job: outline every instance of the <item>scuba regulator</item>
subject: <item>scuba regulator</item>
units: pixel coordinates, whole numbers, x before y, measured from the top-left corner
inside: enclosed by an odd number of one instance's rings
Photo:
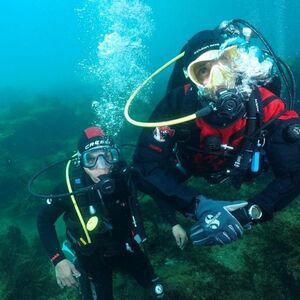
[[[264,57],[273,63],[275,68],[272,80],[264,84],[255,78],[254,79],[253,85],[257,84],[265,86],[279,96],[281,83],[284,84],[287,95],[287,106],[289,110],[294,106],[296,93],[294,76],[288,65],[281,60],[274,52],[270,45],[258,30],[248,22],[241,19],[235,19],[228,21],[223,21],[215,30],[219,32],[223,37],[225,41],[225,46],[229,47],[242,44],[246,51],[251,49],[251,54],[256,55],[259,60]],[[218,111],[222,115],[233,118],[242,110],[246,97],[250,95],[252,88],[251,84],[246,88],[236,88],[235,92],[232,87],[221,91],[215,91],[213,101],[205,101],[204,96],[199,91],[199,97],[204,99],[199,101],[202,105],[201,109],[190,115],[172,120],[157,122],[143,122],[132,119],[129,114],[129,109],[131,104],[138,94],[147,84],[151,80],[165,69],[175,62],[178,63],[184,56],[186,52],[182,52],[158,69],[145,80],[141,85],[136,88],[127,101],[124,110],[124,115],[128,122],[136,126],[145,127],[153,127],[170,126],[190,121],[200,117],[206,116],[212,112]],[[258,38],[265,48],[261,50],[257,47],[249,45],[252,37]],[[244,78],[237,78],[238,85],[240,85],[240,81]],[[182,86],[188,82],[183,80]]]
[[[234,120],[245,110],[244,101],[242,94],[237,92],[235,89],[219,89],[216,93],[217,100],[218,100],[215,105],[216,107],[216,113],[222,118]]]
[[[288,65],[277,56],[270,45],[260,32],[255,27],[245,20],[239,19],[234,19],[229,21],[224,21],[216,28],[226,40],[225,45],[235,44],[242,44],[247,52],[252,52],[255,57],[260,61],[265,58],[270,60],[277,69],[272,71],[272,80],[266,81],[265,86],[271,90],[271,91],[281,97],[281,85],[282,81],[285,86],[287,94],[287,105],[289,110],[294,106],[296,94],[295,81],[293,74]],[[250,40],[252,38],[258,38],[265,47],[265,49],[261,49],[256,46],[250,46]],[[260,81],[256,78],[256,84],[264,85],[264,79]]]

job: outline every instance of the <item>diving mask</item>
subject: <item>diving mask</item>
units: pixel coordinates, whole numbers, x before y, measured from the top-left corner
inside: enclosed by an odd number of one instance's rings
[[[203,89],[209,94],[212,92],[214,93],[218,88],[224,88],[231,89],[235,87],[236,80],[237,78],[237,74],[234,69],[236,62],[239,57],[239,53],[236,46],[232,46],[222,50],[211,50],[206,52],[198,57],[195,61],[191,62],[187,69],[190,80],[195,83],[197,87]]]
[[[204,53],[195,60],[189,64],[187,71],[188,75],[192,82],[194,82],[202,94],[212,96],[219,88],[234,89],[238,85],[244,90],[248,90],[248,87],[254,84],[267,84],[273,77],[273,61],[267,56],[256,46],[247,47],[244,45],[229,45],[225,42],[220,48],[219,50],[211,50]]]
[[[99,168],[106,168],[119,161],[119,152],[117,148],[113,147],[105,147],[101,146],[86,151],[82,153],[81,158],[81,165],[86,168],[92,169]]]

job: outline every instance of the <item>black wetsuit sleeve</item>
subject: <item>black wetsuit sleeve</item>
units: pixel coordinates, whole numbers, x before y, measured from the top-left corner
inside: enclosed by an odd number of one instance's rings
[[[52,203],[43,205],[40,209],[38,213],[37,222],[37,226],[40,239],[52,263],[55,265],[62,260],[66,258],[65,257],[61,249],[57,234],[55,227],[55,223],[59,217],[63,214],[64,210],[64,206],[59,201],[54,199]]]
[[[189,207],[194,198],[199,192],[183,184],[183,177],[174,167],[174,161],[173,148],[177,138],[177,132],[179,126],[155,128],[144,128],[138,142],[135,154],[133,159],[134,165],[140,172],[141,176],[138,186],[142,191],[150,195],[156,202],[159,206],[165,219],[172,225],[177,224],[175,210],[185,212],[187,207]],[[183,89],[178,89],[169,93],[156,107],[149,121],[158,121],[169,120],[183,116],[185,112],[181,105],[184,100],[184,94]]]
[[[291,124],[300,124],[300,118],[295,118],[283,121],[279,120],[272,127],[270,136],[267,140],[265,148],[267,158],[275,177],[273,181],[260,193],[249,201],[259,205],[264,210],[262,221],[265,221],[271,218],[274,212],[281,210],[300,194],[300,140],[293,142],[288,141],[286,137],[286,128]]]

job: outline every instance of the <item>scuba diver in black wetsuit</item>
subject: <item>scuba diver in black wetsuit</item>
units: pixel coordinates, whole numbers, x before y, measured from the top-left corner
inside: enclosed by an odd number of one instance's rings
[[[124,269],[134,277],[140,285],[151,290],[154,298],[163,298],[164,294],[163,287],[159,279],[156,275],[147,257],[139,245],[145,238],[133,181],[133,172],[125,163],[119,159],[119,151],[109,137],[105,135],[103,130],[97,126],[85,129],[79,140],[77,157],[80,161],[80,166],[73,161],[69,161],[67,173],[73,176],[67,178],[67,182],[57,187],[53,196],[47,199],[47,203],[39,211],[37,224],[40,238],[54,266],[58,285],[62,288],[76,286],[79,278],[83,300],[100,299],[109,300],[113,298],[112,274],[116,267]],[[76,258],[74,263],[66,257],[60,246],[54,224],[62,214],[66,227],[66,234],[68,242],[71,246],[71,253],[75,252]]]
[[[214,30],[201,31],[192,37],[183,48],[181,61],[177,61],[170,79],[166,96],[160,101],[153,112],[148,124],[136,121],[132,124],[154,128],[144,128],[140,136],[134,157],[134,166],[140,170],[141,176],[139,187],[142,191],[152,196],[159,206],[163,214],[172,227],[172,232],[178,245],[182,248],[187,241],[187,234],[177,221],[175,214],[176,210],[195,219],[196,223],[191,228],[190,237],[194,245],[200,246],[204,245],[227,244],[241,237],[245,228],[249,228],[254,224],[271,219],[274,212],[281,210],[300,194],[300,120],[297,112],[285,104],[280,95],[279,83],[286,83],[290,101],[294,102],[294,81],[288,67],[275,55],[271,48],[252,25],[242,20],[234,20],[223,24]],[[213,184],[227,180],[238,189],[242,183],[260,174],[266,163],[274,173],[274,180],[260,192],[248,200],[224,201],[209,198],[196,189],[184,184],[191,177],[203,177]],[[251,35],[255,35],[267,45],[268,51],[263,51],[258,47],[250,44]]]

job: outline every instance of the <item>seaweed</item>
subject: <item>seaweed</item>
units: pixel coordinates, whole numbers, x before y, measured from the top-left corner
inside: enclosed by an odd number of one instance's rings
[[[57,287],[53,268],[39,242],[34,225],[36,212],[40,203],[28,195],[26,187],[28,179],[38,169],[63,158],[73,151],[76,146],[76,139],[80,131],[91,123],[92,114],[87,106],[87,99],[77,99],[69,105],[58,99],[41,96],[29,101],[22,101],[20,96],[15,95],[16,99],[1,112],[0,129],[1,162],[0,183],[1,215],[2,225],[0,235],[0,299],[6,300],[15,299],[67,299],[72,300],[81,299],[78,290],[62,290]],[[299,242],[300,236],[299,197],[267,223],[255,226],[252,230],[246,232],[242,239],[230,245],[196,248],[189,243],[184,251],[179,250],[172,235],[170,226],[164,223],[157,207],[149,196],[143,196],[140,201],[145,222],[145,227],[148,237],[145,248],[155,269],[165,286],[167,300],[206,299],[237,299],[292,300],[300,298],[300,251]],[[211,197],[223,199],[248,199],[264,187],[271,178],[270,173],[266,173],[250,184],[244,184],[238,192],[227,183],[212,186],[199,179],[193,179],[189,183]],[[150,299],[149,291],[136,286],[134,280],[126,275],[119,273],[114,276],[114,285],[115,299]],[[118,143],[135,143],[139,130],[126,125],[122,130]],[[41,179],[38,187],[42,190],[51,189],[57,176],[51,173]],[[298,83],[300,79],[300,61],[299,57],[290,62]],[[192,223],[179,215],[178,219],[187,232]],[[124,148],[125,158],[130,161],[134,147]],[[43,134],[49,128],[49,134]]]

